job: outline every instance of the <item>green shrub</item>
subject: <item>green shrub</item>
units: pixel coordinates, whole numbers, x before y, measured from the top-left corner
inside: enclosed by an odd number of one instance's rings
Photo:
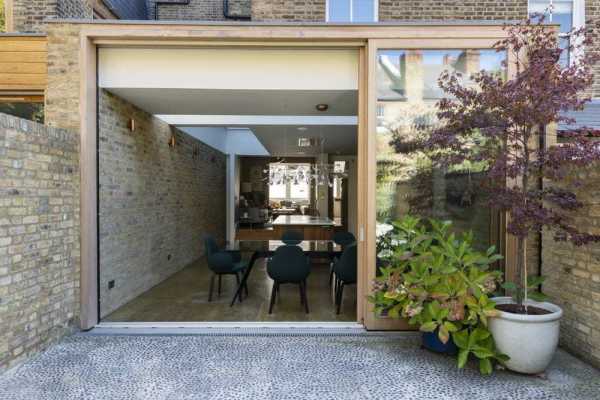
[[[490,265],[502,258],[492,245],[485,253],[476,251],[472,245],[473,237],[471,232],[458,236],[452,232],[452,224],[448,221],[429,220],[425,222],[419,218],[408,216],[380,231],[377,245],[379,273],[373,284],[374,290],[369,300],[375,304],[375,312],[380,315],[385,314],[391,318],[406,318],[410,324],[419,326],[420,330],[426,332],[437,332],[440,340],[445,344],[452,338],[459,349],[458,367],[462,369],[471,355],[478,359],[481,373],[491,374],[493,360],[504,362],[508,357],[497,352],[494,341],[487,327],[488,318],[496,315],[495,304],[488,298],[496,289],[501,280],[502,272],[490,270]]]

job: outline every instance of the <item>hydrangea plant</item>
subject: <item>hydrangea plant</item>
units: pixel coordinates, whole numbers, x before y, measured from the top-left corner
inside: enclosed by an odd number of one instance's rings
[[[504,361],[508,358],[497,352],[494,341],[487,327],[488,318],[496,315],[495,304],[488,298],[496,289],[501,279],[501,272],[489,269],[491,265],[502,258],[492,245],[486,252],[475,251],[472,244],[472,232],[457,236],[452,230],[452,222],[433,220],[424,221],[416,217],[406,216],[401,220],[393,223],[380,242],[386,244],[379,249],[380,274],[374,281],[373,295],[369,298],[375,305],[375,312],[394,318],[406,318],[411,325],[417,325],[423,332],[436,332],[441,342],[446,343],[452,339],[459,349],[458,358],[458,368],[464,367],[470,355],[479,359],[480,371],[484,374],[491,374],[493,360]]]

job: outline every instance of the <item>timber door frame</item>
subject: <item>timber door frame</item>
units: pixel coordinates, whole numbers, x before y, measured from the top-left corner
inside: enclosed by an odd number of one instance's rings
[[[358,254],[357,321],[364,324],[367,329],[406,329],[405,322],[376,318],[372,313],[372,307],[366,300],[375,270],[375,185],[376,178],[375,139],[376,106],[374,100],[374,83],[376,49],[381,46],[410,46],[421,48],[426,44],[440,48],[464,48],[471,43],[490,43],[506,36],[500,24],[487,22],[462,24],[424,23],[380,23],[375,25],[341,24],[274,24],[217,22],[195,25],[164,22],[136,23],[117,21],[96,21],[80,24],[80,98],[79,111],[80,115],[81,221],[81,304],[80,327],[85,330],[93,328],[99,321],[98,249],[97,124],[97,47],[102,46],[125,47],[209,47],[214,48],[237,47],[270,48],[276,47],[317,48],[355,48],[359,52],[358,107],[358,187],[357,200]]]

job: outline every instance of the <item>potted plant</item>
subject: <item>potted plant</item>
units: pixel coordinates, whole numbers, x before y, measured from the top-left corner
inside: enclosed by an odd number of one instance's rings
[[[513,296],[492,299],[497,303],[498,314],[490,320],[489,327],[499,351],[508,355],[507,368],[524,373],[541,373],[552,359],[558,343],[559,323],[562,313],[560,307],[545,301],[538,289],[544,278],[537,276],[529,276],[525,253],[528,237],[543,230],[553,232],[555,240],[568,241],[577,246],[600,241],[600,236],[579,231],[568,216],[582,206],[575,193],[575,188],[583,184],[571,168],[584,167],[600,159],[600,149],[581,131],[564,133],[570,140],[551,147],[545,145],[547,127],[558,123],[569,124],[575,121],[563,115],[566,111],[581,110],[589,99],[582,95],[591,83],[591,59],[589,54],[566,66],[560,64],[562,52],[569,50],[573,54],[582,54],[581,49],[586,42],[582,31],[571,32],[571,49],[560,49],[554,28],[544,25],[542,16],[535,22],[529,20],[507,28],[508,37],[495,45],[496,51],[513,56],[515,75],[508,79],[501,75],[483,71],[470,76],[471,84],[467,85],[459,74],[442,73],[438,84],[451,97],[440,100],[438,117],[444,123],[421,143],[430,151],[430,156],[441,165],[457,165],[469,160],[487,164],[488,189],[491,206],[508,215],[507,232],[516,238],[517,256],[516,265],[517,277],[515,282],[508,282],[503,287]]]
[[[506,356],[497,351],[493,338],[488,329],[488,319],[496,314],[494,304],[488,297],[495,289],[501,277],[501,272],[489,270],[489,266],[501,258],[492,246],[484,254],[473,249],[471,232],[458,237],[452,231],[452,222],[431,220],[426,223],[419,218],[407,216],[384,229],[379,242],[380,273],[374,282],[374,291],[369,300],[375,304],[375,312],[394,318],[406,318],[410,324],[418,325],[423,334],[423,346],[433,351],[458,355],[458,366],[462,369],[471,355],[479,359],[480,371],[485,374],[491,373],[493,360],[506,361]]]

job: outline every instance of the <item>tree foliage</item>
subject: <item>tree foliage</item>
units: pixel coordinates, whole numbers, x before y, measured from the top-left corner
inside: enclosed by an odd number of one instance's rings
[[[565,115],[566,111],[581,110],[590,99],[582,95],[592,82],[591,67],[594,61],[589,53],[567,66],[561,66],[559,60],[563,51],[569,51],[573,54],[583,54],[582,49],[588,43],[583,30],[572,31],[570,49],[560,49],[554,29],[544,23],[543,17],[539,17],[536,22],[529,20],[507,27],[507,38],[495,44],[495,49],[508,55],[505,67],[516,71],[509,80],[497,73],[482,71],[470,76],[474,85],[465,85],[459,73],[442,73],[438,83],[448,96],[440,101],[438,116],[444,123],[421,144],[431,152],[432,159],[443,165],[456,165],[467,161],[486,162],[491,205],[510,214],[507,231],[518,238],[518,265],[519,281],[515,284],[523,293],[517,296],[520,305],[527,296],[527,274],[525,262],[525,241],[529,234],[547,229],[553,231],[555,240],[568,241],[577,246],[600,241],[600,236],[580,231],[569,216],[583,206],[574,191],[585,183],[571,174],[572,167],[585,167],[600,159],[600,149],[583,131],[565,132],[570,139],[567,143],[549,147],[539,145],[545,136],[547,127],[556,123],[571,124],[575,121]],[[549,179],[562,185],[547,185],[542,189],[538,183],[543,179]]]

